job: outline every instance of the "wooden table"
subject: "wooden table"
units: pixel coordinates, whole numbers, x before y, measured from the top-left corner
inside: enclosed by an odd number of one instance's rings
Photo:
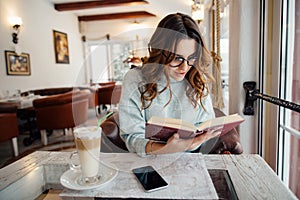
[[[35,99],[44,98],[47,96],[35,95],[31,95],[29,96],[23,96],[11,98],[5,99],[1,99],[0,102],[6,102],[15,103],[18,107],[18,109],[25,109],[32,108],[33,106],[33,102]]]
[[[114,180],[104,187],[97,189],[82,191],[76,191],[64,188],[60,185],[59,178],[69,167],[67,162],[70,152],[57,152],[37,151],[6,167],[0,170],[0,199],[26,199],[35,198],[40,195],[43,191],[50,188],[59,189],[63,189],[59,196],[63,199],[94,199],[94,197],[101,198],[131,198],[182,199],[219,199],[207,170],[210,169],[223,169],[228,171],[237,195],[238,199],[297,199],[293,193],[283,184],[277,176],[261,157],[257,155],[206,155],[185,153],[160,156],[150,156],[146,158],[140,158],[136,154],[126,153],[101,153],[100,158],[104,163],[115,165],[118,170],[118,175]],[[130,172],[132,168],[145,165],[152,164],[164,177],[170,184],[168,188],[160,191],[145,194]]]
[[[19,131],[21,132],[25,132],[29,131],[31,136],[24,138],[23,143],[26,147],[27,146],[31,145],[34,140],[40,137],[40,134],[36,126],[36,120],[35,111],[33,106],[33,102],[34,100],[47,97],[48,96],[34,95],[29,95],[27,96],[23,96],[12,98],[5,99],[1,99],[0,102],[8,102],[13,103],[17,105],[17,114],[19,121]]]

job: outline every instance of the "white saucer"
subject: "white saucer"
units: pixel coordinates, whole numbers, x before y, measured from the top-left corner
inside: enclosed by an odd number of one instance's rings
[[[74,190],[86,190],[90,189],[99,188],[105,185],[111,181],[117,176],[118,172],[114,167],[109,167],[101,163],[100,164],[100,168],[99,172],[101,175],[101,177],[100,182],[94,185],[86,185],[88,186],[79,185],[76,180],[77,180],[80,175],[81,177],[81,171],[79,170],[72,170],[70,169],[63,174],[60,178],[60,183],[65,187]]]

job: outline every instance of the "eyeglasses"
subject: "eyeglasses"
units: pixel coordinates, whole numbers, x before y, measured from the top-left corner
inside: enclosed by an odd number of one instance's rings
[[[180,56],[176,56],[172,62],[171,60],[170,67],[174,67],[174,68],[178,67],[182,65],[184,61],[188,61],[187,62],[188,65],[193,67],[197,59],[198,58],[194,56],[190,58],[186,59]]]

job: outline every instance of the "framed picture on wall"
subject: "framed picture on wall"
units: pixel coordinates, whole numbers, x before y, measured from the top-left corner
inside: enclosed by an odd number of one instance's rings
[[[30,57],[28,53],[24,53],[18,54],[13,51],[5,51],[7,75],[23,75],[28,76],[31,74],[30,63]]]
[[[60,63],[69,64],[69,54],[68,41],[67,34],[65,33],[60,32],[55,30],[53,30],[54,47],[55,51],[55,55],[56,63]]]

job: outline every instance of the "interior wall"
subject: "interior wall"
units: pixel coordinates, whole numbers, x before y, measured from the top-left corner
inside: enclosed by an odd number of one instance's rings
[[[85,83],[83,63],[84,62],[83,55],[81,37],[77,17],[72,14],[62,13],[57,12],[49,1],[45,0],[0,0],[0,33],[1,37],[0,48],[1,55],[0,64],[0,90],[12,90],[19,89],[22,91],[30,89],[41,88],[47,87],[80,85]],[[18,16],[22,18],[23,22],[19,36],[19,44],[21,52],[30,53],[31,76],[11,76],[6,74],[5,50],[13,50],[14,48],[12,41],[12,28],[8,21],[9,16]],[[67,34],[68,38],[70,62],[69,64],[56,64],[55,57],[53,39],[53,29]]]
[[[106,39],[106,35],[109,34],[112,40],[127,40],[131,41],[136,39],[136,34],[142,40],[146,38],[150,38],[159,21],[164,17],[169,14],[179,12],[191,15],[191,5],[192,1],[181,1],[165,0],[161,1],[153,0],[148,0],[149,4],[140,7],[139,10],[145,10],[148,12],[156,15],[155,17],[132,19],[126,19],[108,20],[100,21],[80,22],[80,30],[82,34],[86,36],[88,40],[96,40],[100,41]],[[110,11],[114,8],[103,8],[103,11],[109,13],[118,11],[119,12],[128,12],[135,11],[139,6],[127,6],[118,10]],[[139,22],[134,25],[134,21]]]
[[[134,19],[125,19],[98,21],[84,22],[80,22],[80,32],[86,36],[87,40],[92,41],[104,42],[107,41],[107,36],[108,34],[111,40],[115,41],[122,40],[120,41],[129,40],[133,40],[140,39],[149,38],[154,31],[160,18],[156,17],[153,17],[141,20],[134,24]]]
[[[244,149],[244,153],[257,153],[257,113],[253,116],[247,116],[243,115],[243,111],[245,102],[245,91],[242,84],[246,81],[254,81],[258,82],[259,54],[259,1],[239,0],[230,1],[229,33],[230,31],[229,38],[230,43],[229,46],[229,94],[229,113],[240,113],[246,121],[240,125],[240,136],[242,145]]]

